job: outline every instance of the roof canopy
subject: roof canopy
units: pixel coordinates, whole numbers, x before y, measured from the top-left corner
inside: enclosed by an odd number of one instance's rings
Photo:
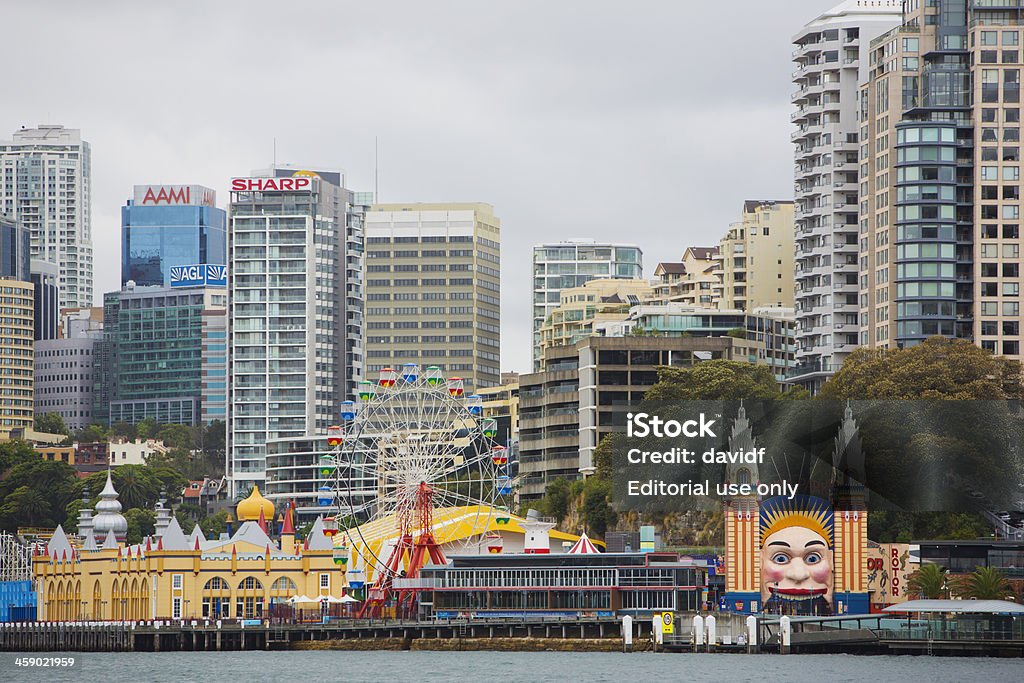
[[[1002,600],[959,600],[925,599],[923,600],[913,600],[883,608],[885,612],[924,612],[947,613],[983,614],[1024,614],[1024,605]]]
[[[572,554],[596,554],[600,552],[596,546],[592,543],[586,533],[584,532],[578,540],[567,553]]]

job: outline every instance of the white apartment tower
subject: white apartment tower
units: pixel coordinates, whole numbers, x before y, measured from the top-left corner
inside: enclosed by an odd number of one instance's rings
[[[796,109],[790,117],[798,129],[791,134],[795,147],[795,280],[795,303],[797,327],[797,367],[790,373],[789,380],[815,393],[858,343],[859,319],[859,246],[858,125],[857,114],[859,84],[867,79],[870,41],[899,24],[901,17],[901,0],[847,0],[808,23],[794,37],[793,103]]]
[[[22,128],[14,133],[11,141],[0,141],[0,212],[29,228],[31,235],[31,258],[59,265],[58,295],[60,308],[79,308],[92,306],[93,297],[93,261],[91,231],[91,179],[90,145],[82,140],[79,129],[69,129],[59,125],[41,125],[33,129]]]
[[[340,403],[353,395],[356,384],[363,379],[363,219],[372,197],[345,189],[343,176],[336,172],[277,169],[232,181],[228,236],[229,270],[227,444],[232,497],[241,495],[254,485],[265,486],[265,444],[269,439],[325,434],[328,427],[337,422]]]

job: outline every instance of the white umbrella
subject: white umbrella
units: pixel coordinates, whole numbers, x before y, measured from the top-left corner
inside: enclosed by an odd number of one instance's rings
[[[329,595],[319,597],[319,602],[333,604],[339,604],[345,601],[336,597]]]
[[[343,596],[342,597],[340,601],[340,602],[345,603],[351,603],[358,602],[360,601],[347,594]]]
[[[289,602],[293,604],[304,603],[314,603],[318,602],[317,600],[304,595],[300,595],[298,596],[294,596],[288,599],[288,603]]]

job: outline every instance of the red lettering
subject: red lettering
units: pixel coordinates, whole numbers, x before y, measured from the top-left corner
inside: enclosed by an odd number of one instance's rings
[[[295,178],[234,178],[231,182],[231,189],[236,192],[249,191],[298,191],[311,188],[311,179],[307,177],[299,177]]]
[[[157,201],[153,193],[152,187],[148,187],[142,203],[145,204]]]

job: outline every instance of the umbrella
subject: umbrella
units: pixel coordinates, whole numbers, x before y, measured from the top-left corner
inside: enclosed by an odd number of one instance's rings
[[[304,603],[316,603],[318,600],[302,595],[298,596],[294,596],[288,599],[288,603],[289,602],[293,604]]]
[[[330,595],[325,595],[327,596],[322,596],[317,600],[322,603],[337,604],[344,602],[344,600],[335,597]]]
[[[348,603],[361,602],[351,596],[346,594],[346,595],[342,596],[341,600],[339,600],[343,603]]]

